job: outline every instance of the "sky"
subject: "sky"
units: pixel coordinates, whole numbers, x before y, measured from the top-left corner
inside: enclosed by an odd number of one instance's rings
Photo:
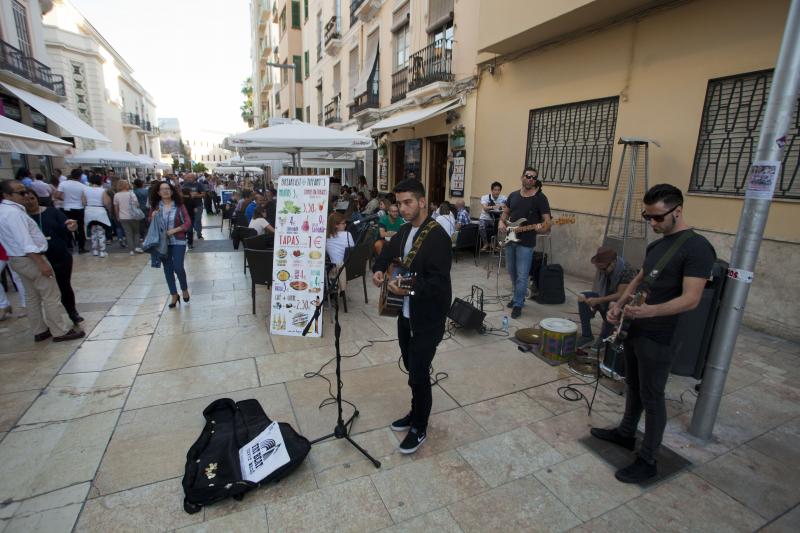
[[[249,0],[71,0],[71,2],[104,37],[133,69],[134,78],[155,98],[158,117],[178,117],[184,139],[211,139],[248,129],[240,116],[240,106],[245,98],[240,92],[243,81],[251,75],[250,44]]]

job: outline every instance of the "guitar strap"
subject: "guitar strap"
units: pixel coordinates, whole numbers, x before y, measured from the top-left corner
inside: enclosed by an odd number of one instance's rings
[[[691,228],[683,232],[673,243],[664,255],[659,260],[654,267],[644,278],[639,286],[641,291],[646,292],[649,288],[657,279],[660,275],[665,267],[677,252],[688,239],[695,234]]]
[[[409,252],[403,260],[401,265],[406,271],[410,270],[410,266],[419,250],[423,242],[433,228],[439,226],[437,222],[431,219],[429,219],[428,223],[423,226],[415,236],[415,239]]]

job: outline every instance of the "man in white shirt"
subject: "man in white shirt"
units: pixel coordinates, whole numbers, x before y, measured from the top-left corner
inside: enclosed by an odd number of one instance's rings
[[[28,318],[36,343],[52,337],[54,343],[82,338],[86,333],[70,327],[60,304],[60,292],[52,267],[44,255],[48,246],[47,240],[33,219],[27,214],[22,202],[25,195],[30,194],[21,183],[15,180],[2,180],[0,184],[0,189],[3,199],[0,203],[0,240],[9,258],[9,264],[22,279],[26,294]]]
[[[496,181],[491,184],[491,194],[486,194],[481,197],[481,201],[482,209],[479,218],[479,231],[483,245],[481,250],[485,251],[488,249],[491,236],[495,233],[496,218],[498,219],[503,207],[507,203],[507,198],[501,194],[502,186],[500,182]]]
[[[59,175],[59,183],[63,182],[67,180],[67,178],[63,173],[61,169],[55,169],[54,172]]]
[[[76,221],[78,225],[77,237],[79,253],[85,253],[86,235],[84,225],[84,210],[83,197],[86,186],[81,183],[82,177],[82,171],[79,169],[73,169],[70,174],[70,178],[59,184],[58,192],[61,197],[59,199],[63,201],[63,209],[65,214],[68,218]]]

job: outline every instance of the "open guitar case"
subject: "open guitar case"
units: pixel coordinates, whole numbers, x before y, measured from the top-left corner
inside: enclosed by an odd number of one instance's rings
[[[256,437],[272,423],[257,400],[251,399],[236,402],[228,397],[214,401],[204,409],[203,413],[206,423],[199,437],[188,451],[184,477],[182,483],[184,491],[184,510],[191,514],[199,512],[204,506],[230,497],[241,501],[246,493],[264,484],[278,481],[287,476],[301,464],[311,449],[309,441],[294,430],[290,424],[279,422],[280,431],[290,461],[257,483],[243,479],[238,450]]]

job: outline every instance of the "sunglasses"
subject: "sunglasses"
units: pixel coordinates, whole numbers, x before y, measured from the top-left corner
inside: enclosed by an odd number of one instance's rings
[[[652,215],[647,214],[644,210],[641,214],[645,221],[650,221],[652,220],[659,223],[664,221],[665,217],[677,209],[677,208],[682,206],[682,204],[678,204],[666,212],[662,214]]]
[[[531,175],[525,174],[523,177],[526,179],[537,179],[537,176],[535,175]]]

